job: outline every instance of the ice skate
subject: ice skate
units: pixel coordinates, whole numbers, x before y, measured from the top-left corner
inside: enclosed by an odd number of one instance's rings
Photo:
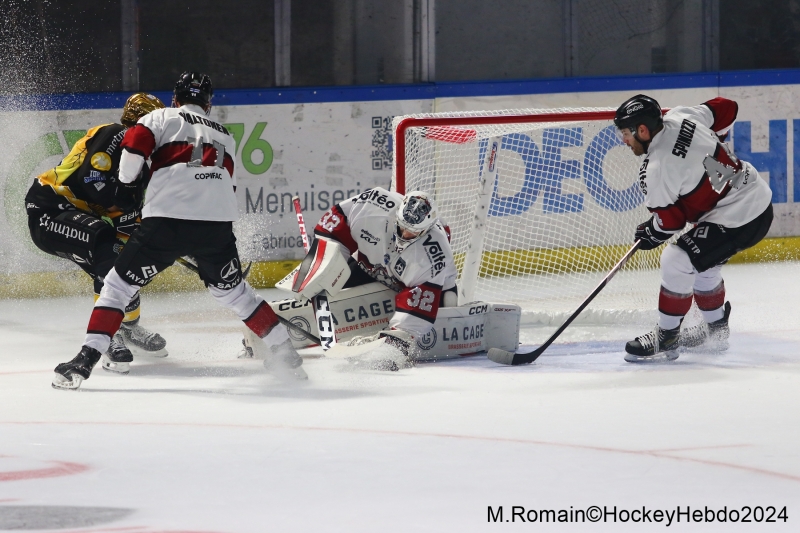
[[[123,322],[120,327],[120,331],[127,347],[137,356],[165,357],[169,354],[166,348],[166,340],[159,334],[148,330],[139,324],[139,317],[133,321],[127,323]]]
[[[69,362],[59,364],[55,369],[55,374],[52,383],[52,387],[58,389],[71,390],[75,390],[79,388],[82,382],[90,377],[92,370],[101,357],[100,351],[84,345],[77,356]]]
[[[248,342],[247,337],[242,337],[242,348],[238,354],[236,358],[243,359],[252,359],[255,357],[253,348]]]
[[[627,342],[625,348],[627,353],[625,357],[626,361],[639,363],[673,361],[678,358],[678,352],[680,333],[680,327],[669,330],[661,329],[658,325],[654,330],[636,338],[632,341]]]
[[[126,345],[121,333],[117,332],[112,338],[108,350],[102,357],[102,368],[108,371],[121,374],[128,374],[130,369],[130,364],[133,360],[133,355]]]
[[[719,320],[707,324],[705,322],[689,328],[681,332],[679,344],[683,347],[692,349],[699,348],[705,351],[720,352],[727,350],[729,346],[728,341],[730,332],[728,323],[731,310],[730,302],[726,302],[724,306],[724,316]]]
[[[272,346],[268,349],[272,352],[264,359],[263,364],[266,370],[280,379],[288,381],[295,380],[307,380],[308,376],[302,367],[303,360],[292,344],[291,339],[287,339],[283,343]]]

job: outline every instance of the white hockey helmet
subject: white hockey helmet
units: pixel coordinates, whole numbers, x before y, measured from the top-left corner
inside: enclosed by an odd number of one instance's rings
[[[438,209],[435,202],[427,193],[420,191],[413,191],[405,195],[396,212],[396,241],[399,246],[404,248],[426,234],[438,219]]]

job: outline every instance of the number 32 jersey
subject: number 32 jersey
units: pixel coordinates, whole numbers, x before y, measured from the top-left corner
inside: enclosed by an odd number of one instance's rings
[[[124,184],[133,182],[146,159],[151,159],[151,173],[146,188],[142,218],[164,217],[188,220],[219,221],[236,221],[239,215],[235,193],[236,181],[233,156],[235,152],[234,140],[225,127],[209,119],[199,106],[189,104],[178,108],[158,109],[142,117],[137,124],[128,130],[121,144],[123,151],[120,162],[119,178]]]
[[[454,287],[457,274],[446,230],[440,222],[436,222],[427,233],[406,246],[398,246],[395,237],[395,213],[403,198],[401,194],[381,188],[375,187],[336,205],[325,214],[315,228],[315,236],[336,241],[346,247],[351,254],[356,252],[360,267],[375,279],[393,287],[399,291],[395,298],[395,313],[389,323],[390,328],[401,329],[420,336],[428,332],[437,317],[442,291]]]

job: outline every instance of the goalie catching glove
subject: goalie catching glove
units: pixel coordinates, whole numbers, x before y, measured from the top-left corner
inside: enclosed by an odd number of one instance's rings
[[[650,250],[657,247],[670,238],[670,234],[661,231],[656,228],[655,220],[653,216],[651,218],[637,226],[635,233],[635,239],[642,241],[639,249],[644,250]]]

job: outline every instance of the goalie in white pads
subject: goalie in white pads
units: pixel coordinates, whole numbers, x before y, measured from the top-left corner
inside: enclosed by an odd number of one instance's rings
[[[667,244],[661,255],[662,284],[659,297],[659,323],[655,330],[626,343],[626,360],[632,362],[676,359],[679,346],[697,346],[711,339],[722,349],[727,347],[730,303],[726,302],[721,267],[735,254],[758,243],[767,234],[773,218],[770,188],[750,163],[738,159],[723,141],[736,118],[738,107],[736,102],[718,97],[694,107],[675,107],[663,116],[658,102],[644,95],[637,95],[623,103],[616,112],[615,124],[621,132],[623,141],[638,156],[644,155],[639,173],[639,183],[652,217],[638,226],[634,236],[641,241],[640,250],[654,249],[676,234],[682,232],[687,223],[695,226],[680,236],[675,244]],[[690,331],[681,332],[680,326],[694,299],[706,322]]]
[[[376,187],[334,206],[326,212],[315,228],[316,239],[300,267],[276,287],[291,290],[297,299],[310,299],[325,290],[332,298],[342,289],[377,281],[396,291],[394,311],[387,328],[370,338],[352,339],[351,344],[380,339],[396,347],[407,356],[415,340],[429,332],[436,319],[440,306],[456,306],[457,298],[455,281],[457,276],[446,228],[439,220],[435,202],[426,193],[417,191],[404,195]]]

